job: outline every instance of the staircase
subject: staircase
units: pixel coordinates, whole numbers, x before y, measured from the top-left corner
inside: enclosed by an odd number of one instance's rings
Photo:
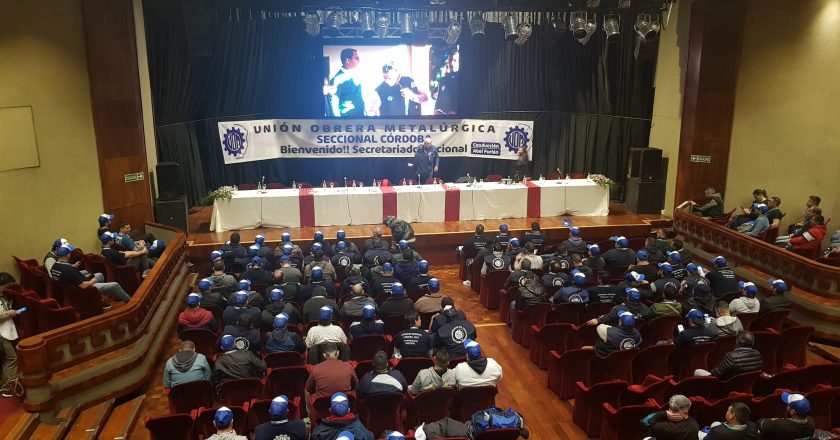
[[[24,413],[12,429],[14,435],[6,438],[10,440],[38,439],[43,440],[121,440],[129,438],[129,434],[142,414],[141,410],[145,395],[141,395],[130,400],[117,404],[111,399],[84,409],[77,407],[63,409],[56,414],[55,420],[50,422],[41,421],[38,413]]]

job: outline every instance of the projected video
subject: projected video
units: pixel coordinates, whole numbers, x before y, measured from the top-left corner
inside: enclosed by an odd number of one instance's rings
[[[460,56],[457,46],[444,46],[430,45],[422,46],[400,45],[391,46],[349,45],[325,45],[323,49],[324,65],[324,82],[323,93],[325,116],[346,118],[451,115],[458,115],[458,74],[460,66]]]

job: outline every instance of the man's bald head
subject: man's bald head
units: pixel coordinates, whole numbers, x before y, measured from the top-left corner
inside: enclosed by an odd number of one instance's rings
[[[182,351],[195,351],[195,345],[191,340],[186,340],[181,342],[180,349]]]
[[[364,289],[362,285],[363,284],[353,284],[351,288],[352,293],[357,296],[359,295],[363,295],[364,293]]]

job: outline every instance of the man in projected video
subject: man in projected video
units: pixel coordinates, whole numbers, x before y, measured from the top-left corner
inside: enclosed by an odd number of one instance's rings
[[[460,56],[458,51],[452,51],[447,58],[445,68],[446,74],[440,81],[440,85],[435,104],[435,114],[439,115],[452,114],[457,114],[458,86],[458,74],[460,66]]]
[[[410,77],[401,75],[400,71],[395,67],[393,63],[387,63],[382,68],[384,81],[375,89],[381,102],[379,112],[380,116],[390,116],[421,115],[421,106],[420,104],[428,100],[427,94],[419,91],[414,80]]]
[[[353,71],[359,64],[359,59],[358,52],[352,48],[346,48],[340,53],[342,67],[330,81],[330,85],[326,91],[329,97],[332,114],[339,117],[361,117],[365,116],[365,105],[362,92],[362,85],[356,76]]]

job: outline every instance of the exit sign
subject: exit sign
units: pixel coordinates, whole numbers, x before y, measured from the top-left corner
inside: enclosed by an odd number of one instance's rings
[[[133,173],[125,174],[124,177],[124,182],[126,183],[145,180],[144,179],[144,174],[143,172],[139,172],[137,173]]]
[[[695,163],[700,163],[709,164],[711,161],[711,156],[705,155],[691,155],[690,160],[690,162]]]

